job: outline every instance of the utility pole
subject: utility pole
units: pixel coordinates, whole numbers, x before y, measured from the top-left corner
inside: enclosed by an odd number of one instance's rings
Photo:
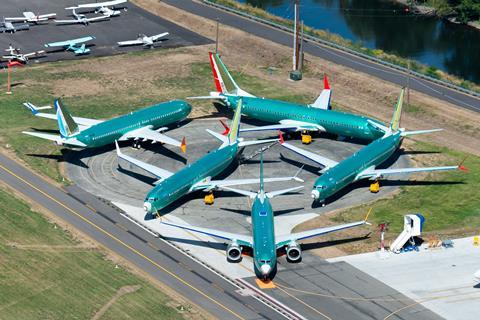
[[[411,68],[411,63],[410,58],[407,62],[408,67],[407,82],[407,108],[410,108],[410,86]]]
[[[300,68],[299,70],[301,49],[302,43],[300,39],[300,12],[299,8],[300,4],[300,0],[294,0],[294,26],[293,33],[294,31],[293,44],[293,49],[292,70],[290,73],[290,79],[295,81],[302,80],[302,74]]]
[[[218,53],[218,48],[219,32],[219,19],[217,16],[216,21],[216,34],[215,49],[215,53]]]

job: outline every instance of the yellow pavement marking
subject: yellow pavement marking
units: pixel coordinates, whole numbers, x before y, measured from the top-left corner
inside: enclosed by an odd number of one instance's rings
[[[304,302],[304,301],[291,294],[287,291],[281,288],[282,287],[277,287],[278,289],[282,291],[286,294],[299,302],[307,307],[325,318],[329,320],[333,320],[332,319],[317,309]]]
[[[154,261],[137,250],[110,233],[95,224],[91,221],[51,196],[16,174],[7,168],[0,164],[0,168],[32,188],[46,197],[53,201],[59,205],[72,213],[82,220],[90,225],[102,233],[106,235],[125,247],[152,264],[164,272],[191,289],[209,300],[223,309],[227,311],[239,319],[245,319],[235,312],[219,302],[202,291]],[[18,190],[21,192],[28,196],[23,190]]]

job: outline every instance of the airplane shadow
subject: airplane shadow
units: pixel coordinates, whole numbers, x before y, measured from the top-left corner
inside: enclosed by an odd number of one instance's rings
[[[297,208],[292,208],[288,209],[276,210],[274,212],[274,216],[278,216],[294,212],[302,210],[304,210],[304,207],[299,207]],[[249,210],[238,209],[224,208],[219,208],[220,210],[227,211],[231,212],[236,213],[247,216],[251,216],[251,211]]]
[[[341,244],[363,241],[370,238],[371,234],[371,232],[370,232],[366,234],[366,235],[358,237],[354,237],[339,239],[327,241],[319,242],[306,243],[301,245],[302,249],[305,251],[322,248],[340,245]]]
[[[168,241],[172,241],[180,243],[187,244],[204,247],[207,248],[212,248],[218,250],[226,250],[228,244],[224,243],[222,243],[220,239],[219,242],[214,242],[197,240],[174,237],[171,237],[162,235],[162,238]],[[170,228],[174,228],[176,227],[172,227]]]

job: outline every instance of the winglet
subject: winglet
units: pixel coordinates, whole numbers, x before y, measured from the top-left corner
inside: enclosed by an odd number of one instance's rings
[[[330,88],[327,75],[325,73],[324,78],[324,89],[329,90]]]
[[[222,125],[223,126],[225,130],[222,134],[222,135],[226,136],[230,133],[230,129],[226,123],[222,120],[219,120]]]
[[[466,168],[463,164],[467,158],[469,156],[467,156],[459,163],[458,168],[460,170],[467,172],[469,171],[468,168]]]
[[[366,215],[364,220],[365,224],[369,224],[370,225],[369,221],[368,223],[367,221],[370,214],[372,210],[372,208],[371,206],[367,214],[368,215]]]
[[[297,171],[293,177],[293,181],[294,180],[298,182],[302,182],[303,184],[304,180],[298,177],[301,171],[303,170],[304,166],[303,164],[298,171]]]
[[[184,136],[181,143],[181,146],[180,146],[183,153],[186,153],[186,147],[187,149],[186,143],[186,139]]]
[[[115,140],[116,152],[118,156],[121,156],[122,154],[119,147],[117,140]]]
[[[279,143],[282,144],[285,142],[283,137],[283,133],[280,131],[278,131],[279,135]]]

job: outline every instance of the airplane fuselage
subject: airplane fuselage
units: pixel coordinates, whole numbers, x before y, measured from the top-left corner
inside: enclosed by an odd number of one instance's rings
[[[400,145],[403,138],[399,131],[384,138],[377,139],[347,158],[338,163],[337,165],[325,171],[315,182],[313,187],[312,194],[315,200],[322,202],[350,184],[355,181],[359,173],[371,167],[377,167],[393,155]]]
[[[264,194],[262,202],[262,196],[260,193],[255,199],[251,209],[253,244],[253,255],[254,269],[257,277],[267,280],[276,271],[277,264],[276,246],[274,228],[274,216],[271,204]]]
[[[178,122],[186,118],[191,111],[191,107],[187,102],[180,100],[175,100],[158,104],[146,108],[102,122],[80,132],[72,137],[83,143],[90,148],[97,147],[113,143],[125,134],[131,131],[144,127],[150,126],[154,129],[166,126],[173,123]],[[69,143],[67,138],[66,144]]]
[[[331,110],[326,110],[308,106],[308,105],[292,103],[264,98],[252,97],[241,97],[243,102],[242,113],[252,118],[268,122],[277,123],[283,120],[291,120],[300,122],[316,124],[322,127],[326,132],[340,136],[356,138],[364,140],[374,140],[383,136],[384,132],[368,123],[368,120],[384,125],[378,121],[367,117]],[[227,99],[227,104],[230,108],[234,108],[237,104],[239,96],[229,95],[224,95]]]
[[[213,151],[207,154],[192,164],[188,165],[171,176],[161,182],[150,191],[147,195],[144,204],[144,208],[147,213],[154,214],[193,190],[193,185],[209,177],[214,177],[224,171],[233,161],[237,154],[238,148],[238,144],[234,144]]]

